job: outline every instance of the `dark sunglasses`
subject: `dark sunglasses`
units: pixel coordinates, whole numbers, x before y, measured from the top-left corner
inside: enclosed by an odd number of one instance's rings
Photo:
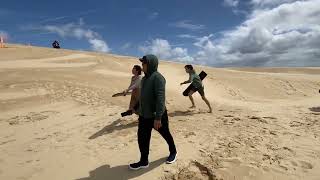
[[[146,56],[143,56],[143,57],[139,59],[142,63],[143,64],[147,64],[147,60]]]

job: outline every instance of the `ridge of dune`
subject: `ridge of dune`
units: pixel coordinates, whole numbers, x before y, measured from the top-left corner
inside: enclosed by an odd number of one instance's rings
[[[197,72],[204,70],[209,75],[203,80],[207,97],[213,106],[213,114],[206,113],[207,109],[199,94],[195,93],[196,110],[188,109],[190,103],[188,98],[181,95],[186,87],[178,84],[188,78],[181,63],[161,61],[159,69],[166,79],[166,103],[170,120],[170,128],[174,136],[179,154],[177,164],[169,165],[162,163],[168,154],[167,145],[155,131],[151,135],[150,168],[135,172],[128,170],[127,165],[139,159],[136,133],[137,129],[137,116],[120,117],[120,113],[126,110],[129,104],[129,96],[112,98],[111,95],[128,87],[133,65],[141,63],[135,57],[89,52],[18,45],[10,45],[0,51],[0,179],[28,179],[32,180],[55,179],[99,180],[106,179],[167,179],[245,179],[249,180],[264,179],[304,179],[317,180],[320,176],[320,93],[320,68],[315,67],[303,68],[219,68],[195,66]]]

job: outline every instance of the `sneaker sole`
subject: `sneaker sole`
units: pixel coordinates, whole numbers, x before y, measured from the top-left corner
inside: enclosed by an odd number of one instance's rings
[[[134,168],[129,165],[129,169],[134,170],[144,169],[149,167],[149,163],[147,166],[141,166],[137,168]]]
[[[175,161],[176,163],[177,157],[178,154],[176,154],[175,159],[172,161],[166,161],[166,164],[173,164]]]

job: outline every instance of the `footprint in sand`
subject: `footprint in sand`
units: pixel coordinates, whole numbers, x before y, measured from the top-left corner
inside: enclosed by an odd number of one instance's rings
[[[224,119],[223,121],[224,125],[232,125],[236,122],[232,121],[228,120],[229,119]]]
[[[190,132],[188,133],[183,137],[188,138],[191,136],[195,136],[197,135],[193,132]]]
[[[236,117],[231,120],[235,121],[240,121],[241,119],[237,117]]]
[[[268,124],[267,120],[263,119],[260,117],[255,116],[251,116],[251,118],[249,115],[249,119],[257,120],[259,122],[263,123]]]
[[[3,141],[5,142],[0,142],[0,145],[2,145],[12,142],[16,141],[16,139],[10,139],[12,140]]]
[[[303,161],[299,161],[300,164],[303,169],[312,169],[313,167],[313,165],[307,162]]]
[[[165,179],[193,179],[197,180],[204,179],[213,180],[217,180],[216,176],[212,170],[207,166],[199,162],[195,161],[191,162],[190,161],[189,165],[182,167],[178,167],[178,171],[175,173],[171,173],[168,175],[166,175]]]
[[[252,116],[248,116],[250,120],[251,119],[262,119],[260,117]]]
[[[296,121],[292,121],[291,123],[290,121],[290,127],[299,127],[304,125],[304,123]]]
[[[241,119],[237,117],[233,117],[235,118],[229,119],[219,118],[223,120],[224,125],[232,125],[236,122],[241,120]],[[228,117],[232,117],[234,116],[230,116]]]
[[[318,116],[319,114],[320,116],[320,113],[310,113],[310,114]]]
[[[277,132],[275,131],[270,131],[268,132],[272,135],[277,135]]]
[[[262,118],[269,119],[278,119],[276,117],[272,117],[266,116]]]
[[[291,164],[296,167],[299,165],[294,161],[291,161]]]
[[[286,147],[283,147],[284,150],[286,150],[295,155],[296,154],[295,151],[290,148]]]
[[[59,113],[55,111],[43,111],[38,113],[36,112],[29,112],[28,114],[20,116],[16,116],[6,120],[11,125],[16,125],[23,124],[31,122],[35,122],[47,119],[50,116]]]

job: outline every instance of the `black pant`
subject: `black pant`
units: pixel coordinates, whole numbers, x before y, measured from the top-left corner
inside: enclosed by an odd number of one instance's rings
[[[146,118],[144,118],[140,116],[139,118],[138,133],[138,142],[141,155],[141,159],[140,160],[144,162],[149,160],[148,159],[149,151],[150,144],[151,134],[154,124],[154,119]],[[158,131],[161,135],[166,141],[169,147],[170,154],[171,153],[175,153],[176,149],[173,138],[169,130],[168,119],[167,111],[165,111],[161,119],[161,124],[162,124],[161,128],[158,129]]]

